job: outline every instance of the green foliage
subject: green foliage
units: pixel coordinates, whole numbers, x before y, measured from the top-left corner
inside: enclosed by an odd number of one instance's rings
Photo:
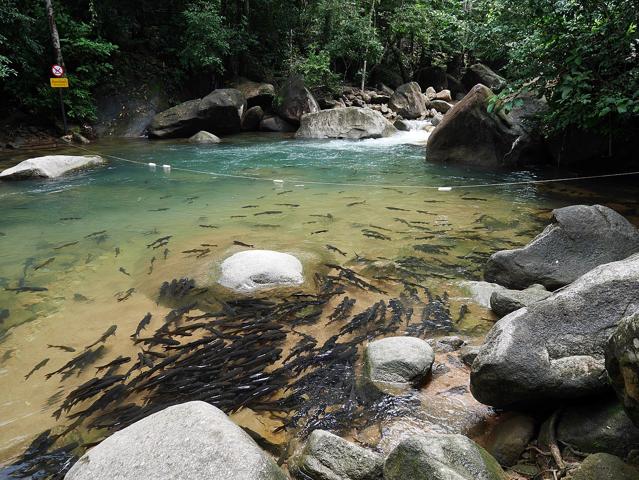
[[[220,14],[220,5],[218,1],[199,1],[188,7],[183,14],[185,22],[182,40],[183,47],[180,53],[180,60],[185,67],[192,69],[202,69],[221,74],[224,70],[223,58],[230,52],[230,41],[232,34],[224,24],[224,19]]]
[[[293,74],[300,75],[304,78],[306,86],[310,88],[326,87],[330,90],[337,90],[339,83],[339,76],[332,72],[330,65],[331,61],[329,52],[325,50],[317,50],[316,45],[310,45],[307,56],[294,56],[292,60],[291,70]]]

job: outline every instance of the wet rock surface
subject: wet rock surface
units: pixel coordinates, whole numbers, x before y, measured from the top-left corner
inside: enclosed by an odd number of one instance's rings
[[[105,160],[99,156],[81,156],[59,155],[50,155],[48,156],[38,157],[25,160],[13,167],[7,169],[0,172],[0,180],[21,180],[35,178],[56,178],[65,174],[85,168],[98,165],[105,163]]]
[[[497,315],[502,317],[517,310],[549,297],[552,293],[547,291],[542,285],[534,284],[524,290],[499,290],[492,293],[490,299],[490,306],[492,311]]]
[[[189,142],[193,143],[204,144],[213,144],[220,143],[220,138],[215,135],[209,132],[201,131],[189,138]]]
[[[626,464],[618,457],[604,453],[596,453],[598,454],[589,455],[577,469],[568,476],[569,480],[635,480],[639,478],[639,469],[634,466]]]
[[[411,82],[398,87],[391,96],[388,104],[389,108],[406,119],[416,119],[422,117],[426,112],[426,107],[419,83]]]
[[[333,138],[358,139],[388,137],[396,133],[397,129],[378,112],[367,108],[348,107],[323,111],[302,115],[300,128],[295,135],[299,138]]]
[[[275,251],[263,250],[246,250],[233,255],[222,262],[219,283],[224,286],[238,292],[247,293],[257,290],[272,288],[280,286],[300,285],[304,280],[302,273],[302,265],[298,259],[292,255]]]

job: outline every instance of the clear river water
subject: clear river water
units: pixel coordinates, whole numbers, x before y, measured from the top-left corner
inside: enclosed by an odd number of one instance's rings
[[[251,247],[293,253],[303,262],[306,283],[298,288],[260,294],[269,301],[317,293],[325,283],[318,276],[338,276],[344,289],[309,307],[315,314],[285,325],[274,351],[281,349],[264,371],[275,374],[301,339],[314,338],[317,353],[336,332],[356,341],[353,371],[361,369],[361,344],[385,334],[416,334],[428,339],[454,332],[477,344],[495,320],[490,311],[473,300],[463,282],[480,280],[484,261],[496,250],[524,245],[544,228],[553,208],[578,203],[603,203],[636,221],[639,207],[638,186],[617,180],[476,188],[467,185],[533,180],[566,172],[482,172],[426,163],[423,132],[410,132],[388,139],[358,141],[301,141],[277,134],[239,135],[211,147],[175,141],[105,140],[88,146],[91,150],[144,163],[167,164],[200,172],[152,170],[146,166],[109,158],[107,165],[55,180],[0,183],[0,464],[11,462],[44,429],[66,430],[59,443],[75,440],[82,446],[104,437],[106,430],[77,423],[72,414],[96,399],[85,399],[57,413],[66,396],[80,385],[105,373],[95,369],[121,355],[137,360],[138,353],[157,349],[151,361],[158,363],[171,347],[135,344],[130,337],[147,312],[154,318],[144,332],[149,337],[180,302],[161,301],[158,293],[164,282],[187,277],[205,295],[175,325],[189,325],[205,313],[239,298],[216,284],[220,262],[231,254]],[[421,428],[478,434],[493,412],[474,401],[468,391],[468,369],[441,352],[429,386],[411,395],[420,408],[409,414],[394,404],[359,423],[326,419],[339,405],[324,408],[321,415],[292,402],[269,408],[288,394],[284,386],[254,393],[263,403],[254,405],[249,400],[223,408],[237,421],[274,445],[282,445],[306,425],[332,426],[363,443],[376,443],[385,432]],[[391,298],[410,303],[410,285],[428,288],[428,293],[412,291],[414,313],[388,330],[342,329],[350,318],[382,300],[389,313],[376,317],[379,325],[392,319]],[[95,358],[51,376],[98,340]],[[351,312],[338,322],[330,315],[345,295],[357,301]],[[34,153],[0,157],[0,170]],[[127,403],[146,403],[152,394],[136,392]],[[301,411],[295,427],[281,428],[291,416]],[[428,320],[428,305],[440,305],[441,312]],[[449,192],[421,187],[458,185]],[[123,398],[99,409],[103,413],[124,402]],[[198,339],[204,334],[194,331],[179,341]],[[130,367],[126,364],[109,372],[123,375]],[[99,338],[114,324],[117,329],[103,341]],[[317,400],[302,392],[299,397],[310,404]],[[69,148],[44,153],[79,153]],[[321,360],[306,370],[325,368]],[[40,291],[15,291],[26,286]]]

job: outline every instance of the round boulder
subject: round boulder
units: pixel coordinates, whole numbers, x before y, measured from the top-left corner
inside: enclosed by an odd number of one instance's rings
[[[338,109],[324,110],[302,116],[301,125],[296,134],[297,138],[334,138],[357,139],[388,137],[396,133],[396,128],[378,112],[367,108],[347,107]]]
[[[626,464],[618,457],[604,453],[597,453],[588,456],[577,469],[571,473],[570,480],[635,480],[639,479],[639,469],[634,466]]]
[[[220,138],[215,135],[209,132],[203,130],[190,137],[188,141],[191,143],[204,144],[215,144],[220,143]]]
[[[409,82],[397,88],[391,96],[388,105],[392,110],[406,119],[417,119],[425,115],[427,109],[425,103],[419,84],[415,82]]]
[[[610,381],[628,415],[637,427],[639,427],[639,310],[637,312],[621,320],[613,334],[608,341],[606,352],[606,367]]]
[[[247,293],[258,290],[284,286],[301,285],[304,281],[302,263],[294,255],[268,250],[247,250],[234,254],[222,262],[219,284],[238,292]]]
[[[390,337],[370,342],[364,351],[364,377],[366,384],[379,392],[392,394],[412,386],[420,386],[426,378],[431,369],[435,356],[433,350],[426,341],[413,337]]]
[[[286,476],[273,460],[259,448],[249,435],[236,425],[221,411],[212,405],[198,400],[170,407],[147,417],[112,435],[81,457],[65,476],[65,480],[111,480],[115,479],[138,480],[171,480],[178,479],[201,480],[286,480]]]
[[[264,109],[260,106],[254,106],[247,109],[242,118],[241,127],[243,131],[257,131],[264,116]]]
[[[320,111],[320,107],[310,91],[306,88],[302,79],[296,78],[291,78],[286,83],[279,93],[279,101],[275,107],[278,114],[286,121],[294,125],[299,125],[302,115],[309,113],[314,113]]]

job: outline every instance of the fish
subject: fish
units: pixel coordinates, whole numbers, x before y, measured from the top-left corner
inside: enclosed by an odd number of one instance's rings
[[[247,205],[240,207],[244,209],[251,208],[257,208],[260,206],[256,205]]]
[[[244,215],[234,215],[230,216],[230,218],[245,218],[248,216]]]
[[[0,309],[0,324],[4,322],[10,315],[10,310],[8,309]]]
[[[186,254],[197,254],[195,258],[200,258],[207,255],[207,254],[211,252],[209,248],[204,248],[206,249],[192,249],[180,252]]]
[[[122,296],[118,296],[117,301],[120,302],[127,300],[136,290],[135,288],[129,288]],[[120,293],[115,295],[119,295],[123,292],[119,292]]]
[[[152,318],[152,315],[149,311],[143,318],[138,325],[134,334],[131,335],[132,338],[137,338],[141,332],[141,331],[145,329],[147,325],[149,325]]]
[[[102,370],[122,365],[131,361],[131,357],[127,357],[119,356],[117,358],[106,364],[96,367],[96,369],[99,373]]]
[[[75,352],[76,350],[75,348],[67,346],[61,345],[55,345],[47,344],[47,347],[50,348],[54,348],[62,350],[66,352]]]
[[[187,202],[191,202],[196,199],[201,198],[198,196],[190,196],[192,197],[187,197],[186,200]]]
[[[396,207],[388,206],[384,207],[389,210],[398,211],[403,211],[407,212],[412,211],[407,209]]]
[[[103,231],[99,231],[91,233],[85,236],[84,238],[89,238],[101,235],[107,232],[105,231],[107,230],[101,230]]]
[[[436,216],[437,216],[437,214],[422,210],[416,210],[416,212],[427,215]]]
[[[75,293],[73,297],[73,300],[77,302],[84,301],[88,301],[89,299],[85,296],[79,293]]]
[[[269,210],[267,211],[259,212],[254,214],[254,216],[267,215],[272,215],[284,213],[282,211],[274,210]]]
[[[115,247],[115,257],[117,257],[120,253],[120,249],[119,247]]]
[[[130,274],[126,271],[124,267],[119,267],[119,271],[124,274],[128,276],[130,276]]]
[[[90,263],[93,258],[93,255],[90,253],[88,253],[86,258],[85,260],[85,264],[86,264]]]
[[[248,248],[254,248],[254,245],[250,244],[247,244],[243,242],[236,240],[234,240],[233,243],[234,245],[247,247]]]
[[[73,241],[75,242],[71,242],[52,248],[55,250],[59,250],[64,248],[67,247],[75,245],[79,243],[79,241]]]
[[[170,210],[169,209],[168,207],[162,207],[164,208],[150,209],[147,211],[152,212],[158,212]]]
[[[38,270],[45,267],[50,264],[55,260],[55,257],[52,257],[50,258],[44,262],[34,267],[34,270]]]
[[[311,235],[325,233],[329,231],[325,229],[324,230],[320,230],[312,232],[311,231]]]
[[[355,206],[357,205],[361,205],[366,203],[365,199],[364,201],[361,201],[349,203],[345,206],[349,207]]]
[[[115,335],[115,333],[117,329],[117,325],[112,325],[103,333],[97,341],[90,345],[84,348],[87,350],[100,343],[104,343],[109,337]]]
[[[219,245],[215,244],[201,243],[203,244],[199,244],[203,247],[216,247]]]
[[[290,193],[293,191],[291,190],[284,190],[286,191],[278,192],[277,195],[281,195],[285,194]]]
[[[149,368],[153,368],[154,364],[152,360],[146,355],[145,356],[142,352],[138,352],[138,358],[141,365],[145,365]]]
[[[40,362],[36,365],[33,368],[30,372],[25,375],[25,380],[29,379],[31,375],[43,367],[48,363],[50,359],[46,358]]]
[[[330,213],[328,213],[324,215],[320,214],[311,214],[310,217],[326,218],[331,220],[334,218],[332,214]]]
[[[76,220],[80,220],[83,218],[81,217],[63,217],[58,219],[61,221],[67,221]]]
[[[277,203],[274,205],[281,206],[286,206],[294,208],[301,206],[299,204],[287,203]]]
[[[344,256],[347,256],[347,253],[343,251],[336,247],[329,244],[325,244],[326,248],[330,251],[333,251],[340,254]]]
[[[208,228],[215,229],[219,228],[218,226],[210,224],[200,224],[199,226],[203,228]]]
[[[164,236],[166,237],[161,237],[157,239],[151,243],[146,245],[148,249],[149,248],[156,248],[157,245],[162,244],[167,244],[164,242],[169,242],[167,241],[173,237],[171,236]]]
[[[153,271],[153,266],[156,259],[156,258],[157,257],[153,256],[150,262],[149,270],[148,270],[147,274],[150,275]]]
[[[363,229],[362,232],[364,236],[375,239],[382,240],[391,240],[391,237],[385,235],[373,230],[367,229]]]
[[[6,291],[12,291],[16,293],[31,292],[39,292],[48,291],[48,289],[44,287],[30,286],[19,286],[21,287],[11,288],[5,288]]]
[[[163,259],[166,260],[168,256],[169,252],[169,251],[170,250],[165,248],[163,254]]]

